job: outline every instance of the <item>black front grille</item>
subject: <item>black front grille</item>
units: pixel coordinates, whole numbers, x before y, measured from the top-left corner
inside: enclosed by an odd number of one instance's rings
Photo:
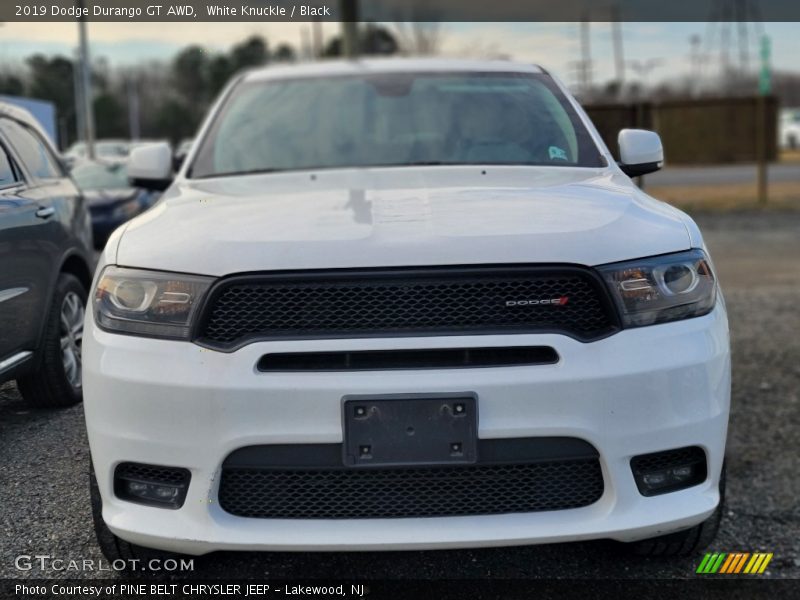
[[[604,484],[596,451],[593,456],[544,457],[526,462],[490,463],[462,465],[363,468],[253,465],[226,463],[223,467],[219,493],[219,505],[230,514],[242,517],[284,519],[352,519],[434,517],[538,512],[584,507],[596,502],[603,494]]]
[[[222,280],[213,289],[203,310],[195,338],[202,344],[228,350],[254,339],[473,334],[487,333],[562,332],[582,340],[597,339],[617,329],[617,319],[604,287],[591,270],[573,267],[507,266],[503,267],[479,267],[307,272],[240,276]]]
[[[556,364],[560,359],[554,348],[542,346],[516,346],[514,347],[453,348],[359,351],[276,353],[264,354],[257,364],[258,371],[267,372],[338,371],[419,369],[436,368],[440,369],[521,366]]]

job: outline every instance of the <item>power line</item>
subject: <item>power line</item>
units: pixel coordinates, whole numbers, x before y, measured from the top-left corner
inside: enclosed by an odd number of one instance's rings
[[[718,65],[720,81],[728,88],[736,80],[751,75],[753,46],[763,35],[764,29],[758,0],[713,0],[705,38],[704,63],[712,63],[715,56]]]

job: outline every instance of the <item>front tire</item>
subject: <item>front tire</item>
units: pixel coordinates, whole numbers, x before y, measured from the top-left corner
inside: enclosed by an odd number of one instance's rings
[[[120,560],[126,561],[130,570],[133,564],[128,561],[137,560],[145,563],[150,560],[155,559],[163,560],[169,558],[181,558],[178,554],[146,548],[128,542],[115,535],[108,527],[102,517],[102,499],[94,472],[92,470],[89,475],[90,497],[93,525],[98,545],[104,557],[111,563]]]
[[[721,518],[724,510],[726,471],[724,464],[719,483],[720,497],[720,502],[712,514],[703,522],[689,529],[628,544],[628,549],[637,555],[659,557],[685,556],[693,554],[706,548],[715,538],[719,530]]]
[[[111,562],[133,558],[132,548],[132,544],[122,540],[112,533],[103,520],[102,515],[102,501],[95,476],[92,471],[89,475],[90,496],[93,525],[98,545],[104,557]]]
[[[44,336],[40,354],[40,366],[36,371],[17,380],[18,387],[27,404],[37,408],[64,408],[78,403],[82,400],[81,355],[84,317],[87,300],[87,290],[75,276],[67,273],[61,273],[58,278],[49,313],[46,318]]]

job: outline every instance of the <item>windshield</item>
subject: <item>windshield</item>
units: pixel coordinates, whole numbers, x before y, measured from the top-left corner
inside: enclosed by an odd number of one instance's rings
[[[457,73],[403,73],[257,81],[242,84],[234,90],[215,119],[188,174],[193,178],[287,170],[432,164],[493,164],[604,167],[604,160],[572,107],[550,77],[544,74],[461,72]]]
[[[127,177],[126,169],[124,164],[101,165],[93,163],[79,166],[72,170],[71,174],[80,189],[84,190],[125,188],[130,187]]]
[[[129,147],[127,143],[123,142],[96,142],[94,146],[95,154],[98,156],[122,158],[126,157],[129,152]],[[72,145],[65,154],[72,156],[85,157],[88,153],[86,143],[79,142]]]

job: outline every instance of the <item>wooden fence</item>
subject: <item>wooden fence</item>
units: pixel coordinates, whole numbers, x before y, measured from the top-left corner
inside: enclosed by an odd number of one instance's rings
[[[752,162],[757,161],[757,126],[759,111],[758,103],[763,101],[764,133],[767,158],[771,161],[776,160],[778,151],[777,136],[778,101],[774,96],[760,98],[756,97],[710,98],[619,104],[589,104],[584,107],[611,151],[617,156],[617,136],[620,129],[627,128],[651,129],[659,133],[664,144],[666,161],[670,164],[712,164]]]

